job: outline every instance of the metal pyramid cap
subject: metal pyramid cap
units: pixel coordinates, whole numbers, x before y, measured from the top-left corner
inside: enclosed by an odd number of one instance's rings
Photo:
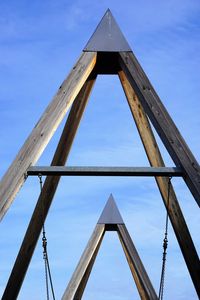
[[[112,195],[113,194],[111,194],[106,204],[100,217],[98,221],[98,224],[124,224],[124,222],[119,211],[115,201]]]
[[[112,14],[110,10],[108,9],[99,24],[85,47],[83,51],[94,52],[117,52],[124,51],[128,52],[132,51],[129,45],[119,27]]]

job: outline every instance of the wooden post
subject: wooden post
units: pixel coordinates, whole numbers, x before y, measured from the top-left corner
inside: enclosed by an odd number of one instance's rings
[[[57,93],[34,128],[32,132],[22,147],[17,156],[5,174],[0,183],[0,220],[8,209],[17,193],[24,182],[25,178],[24,176],[29,166],[33,165],[38,159],[63,118],[84,84],[94,67],[96,62],[96,52],[83,52],[77,63],[73,68],[71,72],[60,87]]]
[[[186,223],[174,191],[173,186],[171,186],[168,211],[171,222],[175,233],[184,258],[198,295],[200,296],[200,269],[199,258]],[[164,167],[165,165],[155,138],[149,121],[146,115],[141,103],[135,93],[133,89],[127,79],[123,71],[119,71],[119,77],[121,82],[130,108],[143,144],[148,158],[151,166],[156,167]],[[162,177],[155,177],[163,200],[167,209],[168,203],[168,178]]]
[[[117,227],[117,231],[122,245],[129,265],[139,293],[142,300],[158,300],[158,298],[149,278],[144,267],[135,247],[127,230],[125,225],[123,224],[118,224]]]
[[[75,300],[79,300],[82,299],[82,296],[84,292],[86,286],[91,272],[95,261],[100,247],[101,245],[102,239],[103,241],[103,235],[92,257],[88,266],[76,291],[75,295],[73,299]]]
[[[62,300],[76,300],[81,299],[84,290],[83,288],[86,283],[91,270],[90,268],[92,267],[95,259],[103,237],[105,230],[105,225],[103,224],[97,224],[91,237],[86,247],[76,268],[68,285],[62,298]],[[83,281],[83,278],[86,274],[86,281]],[[79,298],[77,291],[81,291]],[[82,289],[81,287],[81,283],[83,283]]]
[[[119,52],[119,61],[120,65],[141,103],[145,111],[148,115],[151,121],[172,158],[176,165],[182,167],[184,174],[184,179],[199,206],[200,206],[200,167],[198,163],[188,147],[185,142],[183,138],[173,122],[158,96],[153,88],[146,75],[139,64],[137,60],[132,52]]]
[[[51,204],[59,182],[61,176],[47,176],[42,191],[40,195],[35,209],[31,219],[26,233],[20,249],[12,271],[5,290],[3,295],[2,300],[16,299],[19,292],[27,270],[32,256],[43,225],[43,219],[45,219],[48,213],[49,208]],[[82,89],[75,100],[73,104],[65,126],[58,145],[54,156],[51,165],[64,165],[69,153],[78,127],[82,116],[90,93],[93,85],[95,81],[96,76],[91,75],[87,80]]]

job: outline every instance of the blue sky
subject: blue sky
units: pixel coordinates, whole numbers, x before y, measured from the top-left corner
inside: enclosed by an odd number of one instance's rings
[[[60,85],[73,66],[104,13],[109,7],[133,50],[163,102],[198,161],[200,160],[200,118],[200,81],[199,77],[200,61],[200,4],[199,0],[144,1],[108,1],[67,1],[61,0],[37,1],[8,0],[0,2],[0,157],[0,175],[3,175]],[[154,286],[158,290],[160,274],[165,212],[161,198],[153,178],[81,178],[62,178],[46,223],[48,237],[49,253],[57,298],[60,299],[103,208],[111,192],[112,193]],[[118,78],[113,76],[99,76],[87,107],[68,160],[68,165],[94,165],[149,166],[122,90]],[[83,297],[84,300],[99,299],[120,300],[139,299],[127,264],[116,234],[107,233]],[[39,194],[39,185],[37,177],[28,179],[0,224],[0,295],[2,294]],[[168,258],[166,276],[165,299],[197,299],[191,280],[170,225]],[[45,286],[41,242],[37,246],[18,299],[40,300],[45,298]],[[178,198],[199,254],[200,248],[199,229],[200,219],[196,203],[182,180],[173,178],[173,181]],[[64,123],[62,123],[38,162],[39,165],[49,165]],[[158,139],[166,164],[173,165],[160,140]]]

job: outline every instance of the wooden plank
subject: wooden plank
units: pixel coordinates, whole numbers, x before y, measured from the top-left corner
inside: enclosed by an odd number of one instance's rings
[[[48,176],[45,181],[42,192],[40,195],[35,209],[30,222],[23,241],[9,279],[3,296],[2,300],[16,299],[19,292],[28,267],[41,231],[43,223],[47,215],[59,182],[60,178],[59,176],[50,177]],[[78,127],[82,116],[90,93],[96,77],[91,74],[84,85],[74,102],[71,109],[66,123],[54,156],[51,165],[61,165],[65,164],[67,158],[69,153]]]
[[[176,177],[178,176],[182,176],[182,171],[180,168],[168,167],[96,167],[90,166],[92,167],[83,166],[85,167],[67,166],[53,166],[49,167],[43,166],[32,166],[27,171],[28,176],[32,175],[37,176],[40,174],[42,175],[57,176],[55,175],[64,176],[172,176]]]
[[[87,245],[76,268],[68,285],[63,295],[62,300],[70,300],[81,299],[79,298],[75,298],[75,295],[80,285],[84,275],[85,274],[87,273],[88,265],[89,267],[91,262],[95,257],[95,253],[101,242],[105,231],[105,225],[103,224],[97,224]]]
[[[29,166],[33,165],[38,159],[65,115],[71,104],[72,104],[95,65],[96,61],[96,53],[84,52],[68,76],[60,87],[58,91],[31,133],[19,152],[17,156],[3,177],[0,184],[0,220],[8,209],[17,193],[25,180],[24,176]]]
[[[137,251],[127,230],[125,225],[123,224],[118,224],[117,227],[117,231],[122,245],[128,262],[130,268],[141,298],[143,300],[158,300],[158,298],[149,278],[144,267]]]
[[[91,272],[95,261],[100,247],[103,239],[104,234],[103,236],[102,234],[101,240],[100,240],[92,257],[84,274],[76,291],[75,295],[73,299],[81,299],[83,294],[89,278]]]
[[[198,163],[188,147],[185,142],[183,138],[173,122],[161,101],[153,88],[146,75],[139,64],[133,53],[121,52],[119,55],[119,61],[120,65],[136,94],[142,104],[145,111],[148,115],[151,121],[172,158],[176,165],[182,167],[184,174],[184,179],[190,190],[199,206],[200,204],[200,167]]]
[[[192,239],[185,220],[178,202],[178,201],[172,185],[171,188],[169,202],[168,206],[168,178],[162,177],[157,177],[156,180],[163,200],[166,207],[169,206],[168,209],[169,216],[175,233],[184,258],[195,287],[198,294],[200,297],[200,269],[199,258]],[[120,80],[124,89],[125,94],[134,119],[139,133],[142,141],[151,166],[157,167],[161,167],[165,166],[164,162],[157,143],[152,130],[148,119],[145,113],[141,103],[135,93],[127,79],[123,71],[119,73]]]

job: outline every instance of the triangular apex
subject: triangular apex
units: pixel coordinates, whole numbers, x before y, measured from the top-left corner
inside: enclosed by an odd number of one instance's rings
[[[94,52],[109,52],[132,51],[129,45],[119,27],[112,14],[110,10],[108,9],[100,22],[97,27],[95,31],[91,37],[83,51]]]
[[[108,200],[100,218],[84,251],[63,295],[62,300],[72,300],[81,299],[88,281],[91,272],[105,233],[108,224],[114,224],[119,237],[131,271],[141,298],[147,300],[158,300],[158,298],[145,269],[134,245],[119,212],[115,202],[112,195],[111,195]]]
[[[113,194],[111,194],[107,202],[99,219],[97,224],[124,224],[124,222],[119,211],[114,199],[112,195]]]

